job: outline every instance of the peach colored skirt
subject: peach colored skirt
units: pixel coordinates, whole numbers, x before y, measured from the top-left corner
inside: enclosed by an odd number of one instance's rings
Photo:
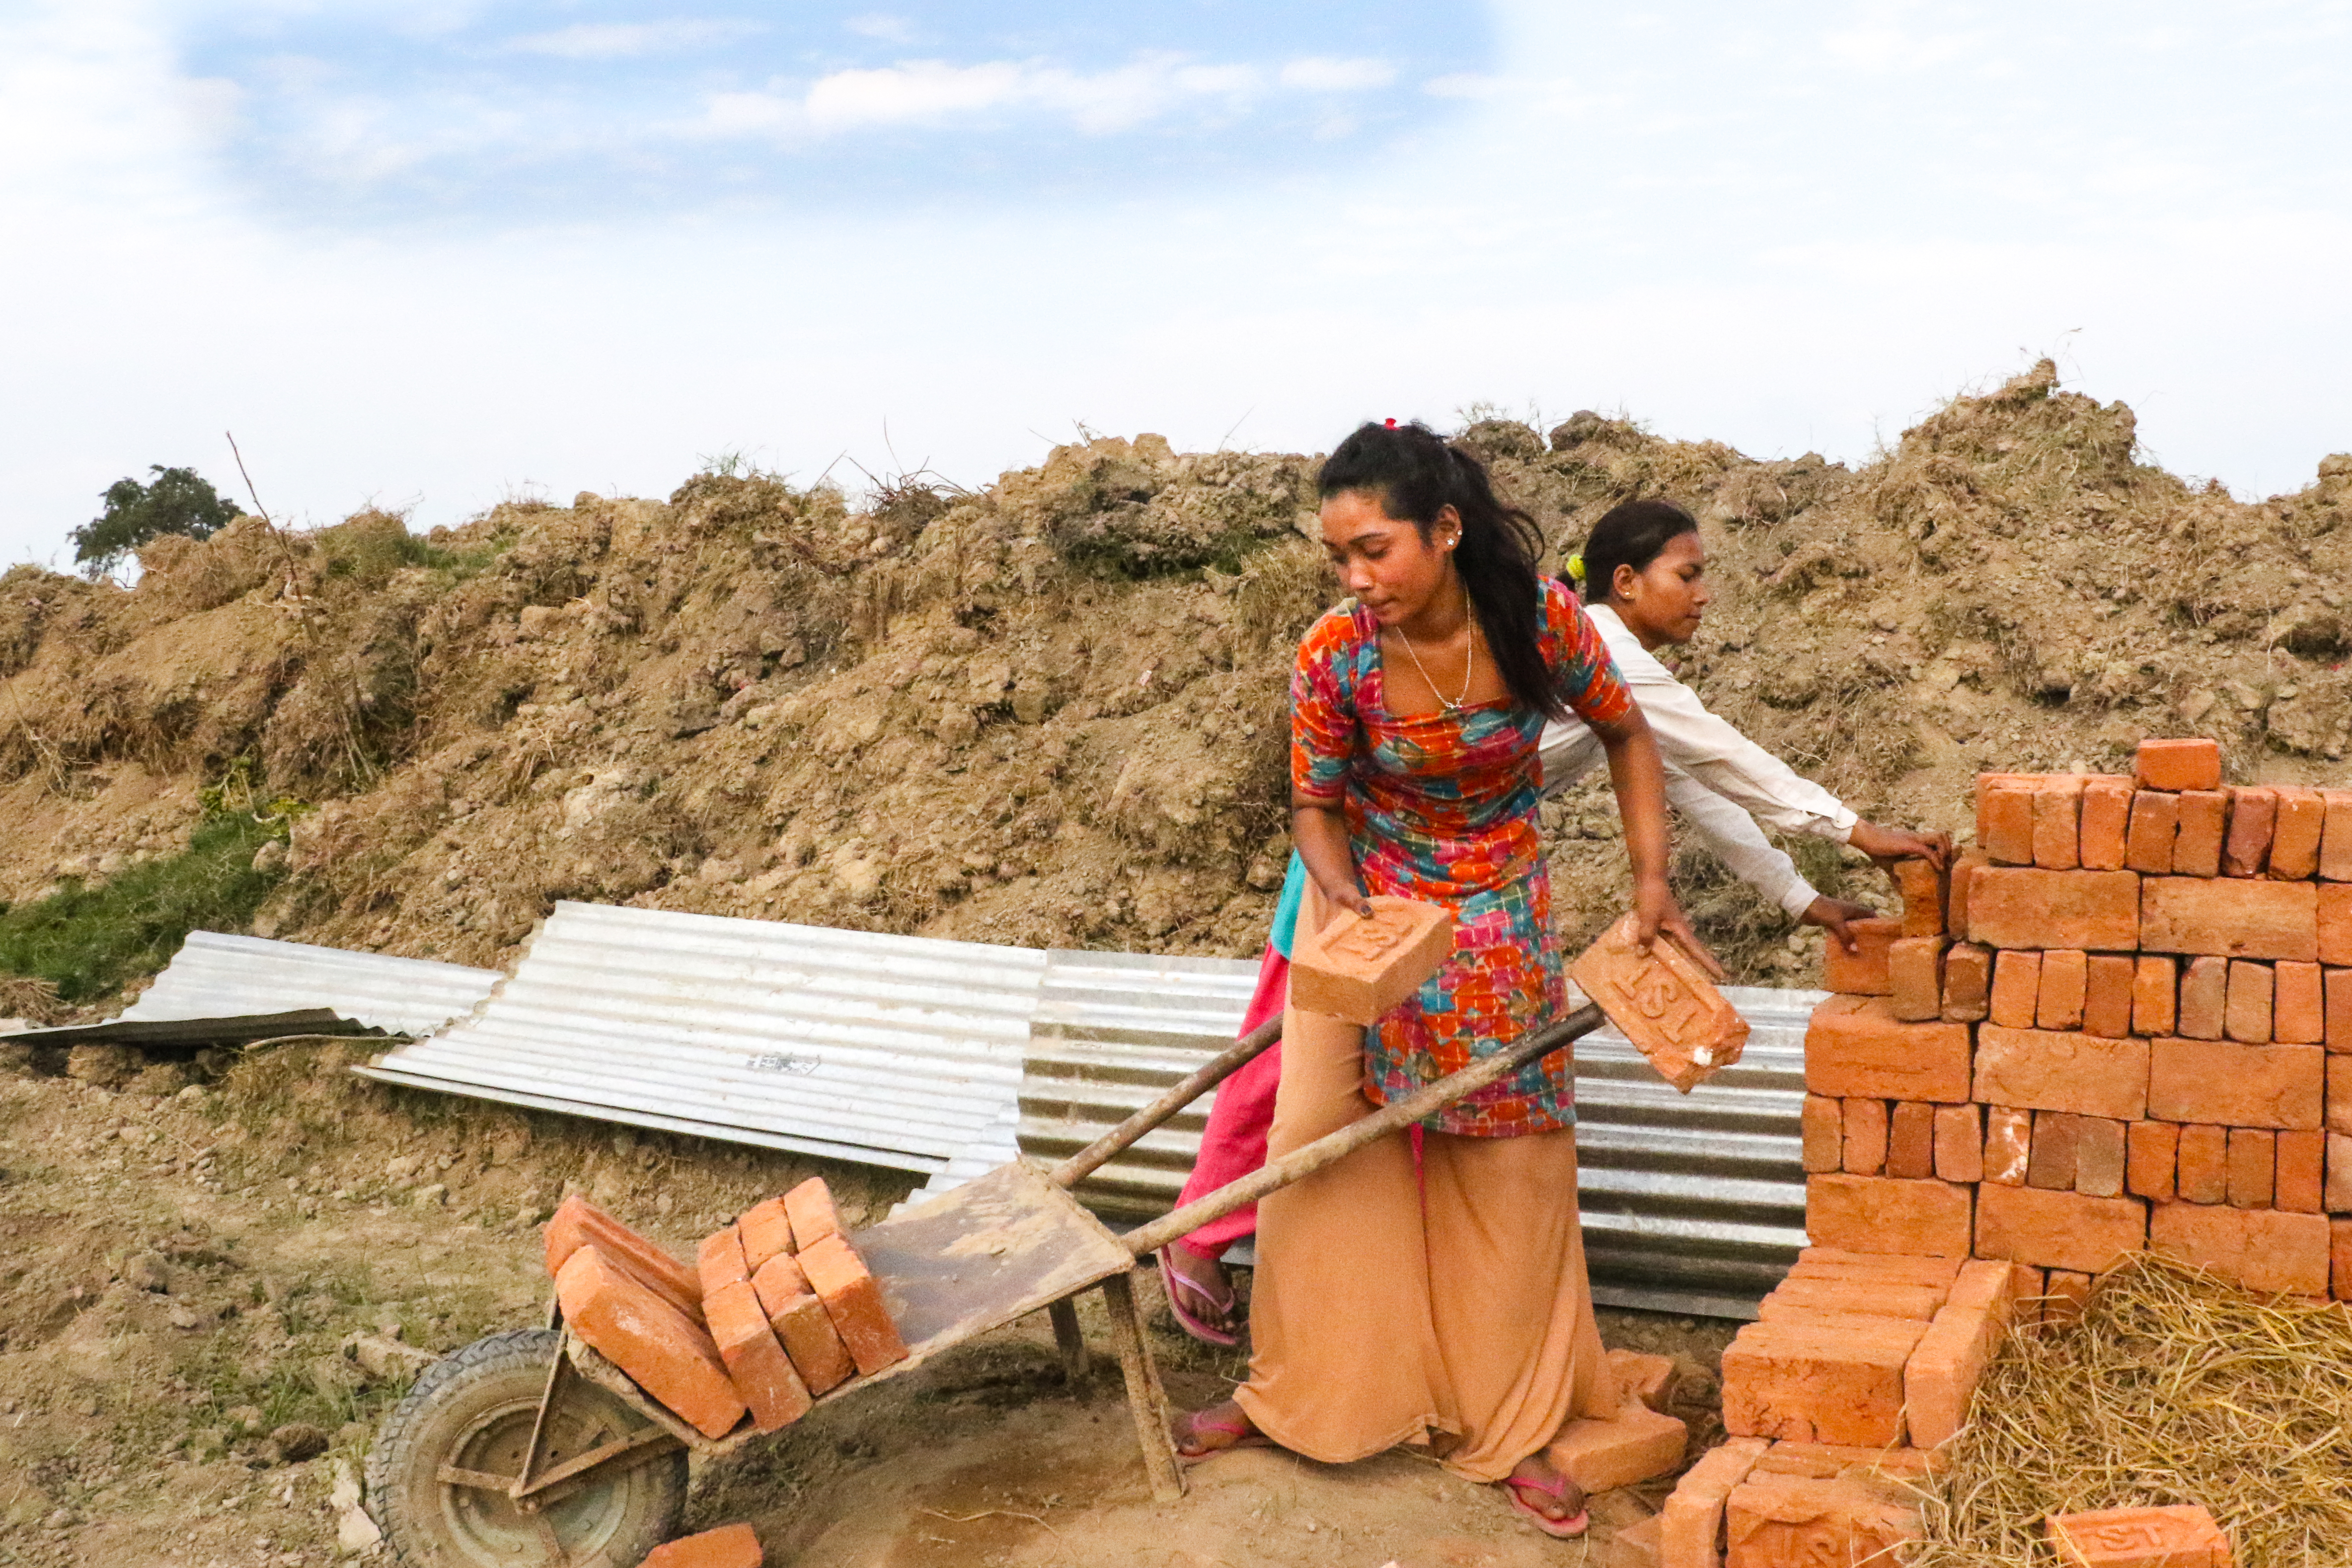
[[[1594,1321],[1580,1235],[1573,1129],[1492,1139],[1426,1132],[1418,1181],[1407,1133],[1386,1137],[1261,1200],[1251,1324],[1254,1351],[1249,1378],[1235,1396],[1257,1428],[1284,1447],[1323,1462],[1350,1462],[1402,1443],[1429,1443],[1450,1472],[1481,1482],[1496,1481],[1548,1443],[1567,1418],[1613,1416],[1619,1400]],[[1339,1019],[1295,1009],[1286,1011],[1281,1078],[1267,1155],[1272,1160],[1373,1112],[1362,1092],[1362,1030]]]

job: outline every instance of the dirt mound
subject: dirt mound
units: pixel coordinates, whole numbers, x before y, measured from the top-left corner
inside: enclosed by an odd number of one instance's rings
[[[205,544],[164,540],[130,591],[19,567],[0,580],[0,894],[14,901],[174,850],[204,812],[199,789],[233,771],[317,809],[296,822],[283,881],[255,925],[263,934],[495,966],[560,897],[1020,943],[1248,955],[1260,942],[1284,855],[1285,672],[1295,636],[1337,592],[1311,543],[1312,457],[1176,452],[1150,435],[1071,445],[974,495],[901,485],[866,503],[758,476],[698,475],[664,502],[580,496],[570,507],[514,504],[418,539],[383,512],[297,536],[244,518]],[[1683,665],[1714,706],[1870,815],[1964,828],[1969,779],[1980,766],[2116,768],[2145,732],[2213,734],[2242,778],[2315,778],[2352,740],[2344,601],[2352,458],[2334,457],[2300,494],[2247,505],[2139,462],[2130,410],[2059,390],[2047,361],[1989,394],[1955,401],[1859,472],[1811,456],[1769,463],[1582,413],[1548,434],[1494,419],[1464,432],[1558,542],[1632,495],[1676,497],[1704,517],[1721,596]],[[1608,918],[1624,886],[1613,813],[1598,783],[1548,807],[1563,928],[1580,936]],[[1748,979],[1801,978],[1812,950],[1695,849],[1680,870],[1711,931]],[[1850,869],[1823,845],[1801,845],[1806,869],[1832,886]]]

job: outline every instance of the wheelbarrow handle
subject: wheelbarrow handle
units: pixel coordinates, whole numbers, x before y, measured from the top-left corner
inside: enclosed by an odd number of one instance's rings
[[[1535,1032],[1507,1050],[1483,1059],[1335,1132],[1329,1134],[1121,1238],[1134,1257],[1144,1257],[1204,1224],[1328,1166],[1369,1144],[1422,1120],[1458,1100],[1501,1079],[1601,1026],[1607,1019],[1598,1005],[1588,1003],[1560,1021]]]
[[[1049,1173],[1050,1179],[1066,1190],[1118,1155],[1281,1039],[1282,1019],[1279,1014],[1242,1037],[1236,1042],[1083,1150],[1065,1160]]]

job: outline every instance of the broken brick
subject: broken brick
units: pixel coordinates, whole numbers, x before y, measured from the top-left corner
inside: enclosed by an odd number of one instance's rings
[[[2326,968],[2323,970],[2326,998],[2326,1046],[2331,1053],[2352,1053],[2352,969]]]
[[[2031,950],[2000,951],[1995,963],[1988,1014],[1990,1022],[2003,1027],[2025,1029],[2033,1027],[2038,1010],[2042,954]]]
[[[2268,1043],[2272,1038],[2273,972],[2268,965],[2244,960],[2232,960],[2229,966],[2224,1018],[2224,1034],[2231,1040],[2244,1043]]]
[[[1965,1423],[1978,1382],[2007,1331],[2014,1305],[2012,1270],[2007,1262],[1979,1260],[1964,1267],[1945,1305],[1937,1312],[1906,1365],[1906,1416],[1910,1442],[1920,1448],[1934,1448],[1951,1438]]]
[[[1889,1115],[1886,1149],[1884,1168],[1887,1176],[1906,1179],[1927,1178],[1935,1175],[1934,1124],[1937,1107],[1922,1102],[1901,1102],[1895,1104]]]
[[[1949,948],[1945,956],[1941,1017],[1948,1022],[1975,1022],[1988,1017],[1992,958],[1992,950],[1971,945],[1960,945]]]
[[[2137,743],[2135,777],[2140,789],[2176,791],[2218,789],[2221,778],[2221,759],[2218,742],[2206,738],[2146,738]]]
[[[2160,1202],[2170,1202],[2176,1197],[2175,1173],[2180,1128],[2173,1124],[2138,1120],[2128,1125],[2126,1138],[2126,1190],[2132,1195]]]
[[[822,1177],[810,1177],[788,1191],[782,1197],[793,1232],[796,1253],[805,1251],[812,1246],[831,1237],[845,1235],[832,1194]]]
[[[1920,1513],[1897,1490],[1849,1479],[1824,1480],[1795,1476],[1767,1474],[1735,1488],[1727,1501],[1725,1568],[1783,1568],[1797,1563],[1853,1564],[1859,1568],[1898,1568],[1906,1543],[1920,1539]]]
[[[2033,853],[2035,790],[2032,786],[2016,783],[1988,784],[1980,779],[1978,789],[1978,840],[1993,863],[2011,865],[2032,865]]]
[[[2216,790],[2184,792],[2176,797],[2176,827],[2172,869],[2174,875],[2210,879],[2220,875],[2223,844],[2227,831],[2230,796]]]
[[[1837,1096],[1918,1100],[1946,1103],[1969,1100],[1969,1026],[1954,1023],[1909,1023],[1895,1019],[1885,998],[1832,996],[1819,1005],[1811,1016],[1804,1043],[1806,1087],[1813,1092]]]
[[[2267,863],[2277,812],[2277,791],[2265,786],[2231,789],[2229,825],[2222,858],[2222,873],[2229,877],[2251,877],[2262,874]]]
[[[2352,881],[2352,791],[2322,790],[2325,820],[2317,875],[2328,881]]]
[[[1604,1357],[1622,1398],[1635,1400],[1649,1409],[1664,1411],[1671,1402],[1676,1377],[1676,1364],[1671,1356],[1643,1353],[1622,1348],[1608,1349]]]
[[[2284,1213],[2274,1210],[2174,1205],[2157,1208],[2150,1220],[2148,1245],[2152,1250],[2167,1253],[2252,1291],[2325,1297],[2329,1288],[2331,1237],[2327,1218],[2318,1215]]]
[[[1987,1186],[1979,1188],[1975,1252],[1978,1256],[2093,1273],[2103,1272],[2125,1255],[2145,1247],[2147,1231],[2147,1207],[2135,1197],[2099,1197],[2026,1187]]]
[[[2191,959],[2183,971],[2180,984],[2178,1034],[2183,1038],[2215,1040],[2222,1038],[2226,1018],[2227,979],[2230,960],[2215,956],[2202,956]]]
[[[811,1396],[771,1327],[757,1293],[749,1281],[736,1281],[705,1293],[706,1322],[736,1389],[751,1410],[757,1431],[774,1432],[796,1420],[813,1406]]]
[[[2320,1213],[2324,1210],[2325,1161],[2327,1135],[2324,1131],[2287,1131],[2274,1134],[2275,1149],[2273,1206],[2283,1212]]]
[[[2158,1120],[2253,1127],[2313,1129],[2323,1124],[2325,1051],[2313,1045],[2253,1045],[2179,1039],[2148,1040],[2147,1115]]]
[[[1926,859],[1912,858],[1895,862],[1891,873],[1903,900],[1902,934],[1905,937],[1920,937],[1942,935],[1946,929],[1946,873]]]
[[[2168,956],[2141,956],[2135,960],[2131,1033],[2146,1036],[2175,1033],[2177,997],[2176,961]]]
[[[1662,1568],[1720,1568],[1720,1547],[1725,1505],[1731,1491],[1743,1481],[1770,1445],[1767,1438],[1734,1437],[1705,1453],[1680,1479],[1659,1512]]]
[[[1829,1172],[1842,1169],[1843,1157],[1843,1102],[1827,1096],[1810,1094],[1805,1097],[1801,1111],[1801,1164],[1807,1172]]]
[[[1888,1113],[1885,1102],[1875,1099],[1849,1098],[1843,1104],[1843,1169],[1859,1175],[1877,1175],[1883,1170],[1886,1156],[1888,1135]]]
[[[1571,1418],[1563,1424],[1544,1451],[1553,1467],[1590,1495],[1649,1480],[1679,1468],[1688,1438],[1688,1428],[1681,1418],[1656,1411],[1627,1394],[1618,1413],[1611,1417]]]
[[[1630,912],[1605,931],[1570,967],[1570,976],[1662,1077],[1684,1093],[1740,1059],[1749,1032],[1749,1025],[1722,996],[1696,960],[1671,936],[1661,936],[1644,951],[1636,944],[1637,918]]]
[[[1885,996],[1892,991],[1888,966],[1890,946],[1901,937],[1901,922],[1888,917],[1871,917],[1849,922],[1846,929],[1857,950],[1850,954],[1832,933],[1824,943],[1822,988],[1842,995]]]
[[[1889,1318],[1867,1320],[1868,1327],[1820,1328],[1796,1323],[1757,1322],[1741,1328],[1721,1357],[1722,1417],[1727,1433],[1803,1441],[1885,1447],[1902,1444],[1904,1434],[1902,1373],[1905,1364],[1927,1327],[1925,1322]]]
[[[782,1197],[770,1197],[746,1210],[737,1221],[746,1268],[753,1278],[772,1258],[794,1250],[789,1218]]]
[[[2090,1273],[2053,1269],[2047,1272],[2042,1306],[2042,1322],[2055,1325],[2070,1324],[2080,1321],[2087,1306],[2095,1283],[2094,1278]]]
[[[1970,1188],[1931,1180],[1908,1180],[1832,1174],[1808,1177],[1806,1219],[1808,1236],[1815,1245],[1852,1250],[1927,1256],[1968,1257],[1972,1207]]]
[[[2081,1029],[2087,989],[2087,955],[2078,950],[2065,949],[2042,953],[2034,1026],[2043,1030],[2070,1031]]]
[[[2032,1113],[2029,1109],[1992,1106],[1986,1109],[1987,1129],[1983,1157],[1983,1181],[2003,1186],[2018,1186],[2025,1183],[2030,1166]]]
[[[800,1250],[799,1262],[861,1374],[868,1375],[907,1357],[908,1350],[887,1312],[879,1285],[845,1238],[835,1235]]]
[[[2320,957],[2318,883],[2176,877],[2143,878],[2138,946],[2149,951],[2237,957],[2308,961]]]
[[[1455,938],[1454,917],[1444,906],[1391,895],[1370,897],[1370,916],[1322,907],[1323,924],[1302,919],[1296,935],[1290,972],[1290,1005],[1366,1027],[1411,998],[1452,954]],[[1612,1007],[1579,974],[1578,982],[1623,1028]],[[1651,955],[1632,954],[1633,967],[1647,967]]]
[[[2140,946],[2139,875],[2126,871],[2064,871],[1997,866],[1979,873],[1970,882],[1969,939],[1993,947],[2127,951]]]
[[[2206,1510],[2194,1504],[2099,1511],[2052,1516],[2046,1522],[2047,1537],[2062,1568],[2231,1568],[2231,1544]]]
[[[2181,1201],[2200,1205],[2219,1205],[2226,1202],[2228,1166],[2228,1128],[2217,1125],[2199,1124],[2181,1126],[2177,1147],[2177,1189]]]
[[[1944,953],[1948,939],[1940,935],[1900,938],[1890,945],[1887,958],[1890,1008],[1895,1019],[1906,1021],[1930,1021],[1941,1018]]]
[[[733,1224],[704,1238],[699,1244],[698,1253],[698,1273],[702,1294],[706,1299],[714,1291],[733,1283],[749,1281],[750,1274],[741,1245],[740,1229]]]
[[[2227,1199],[2231,1207],[2244,1209],[2263,1209],[2272,1207],[2275,1176],[2275,1134],[2263,1129],[2237,1127],[2230,1130],[2228,1137]]]
[[[2272,1038],[2285,1043],[2320,1043],[2326,1038],[2323,983],[2324,971],[2318,964],[2282,961],[2273,966]]]
[[[2268,864],[2269,875],[2279,880],[2302,880],[2316,875],[2326,812],[2324,797],[2317,789],[2289,786],[2277,788],[2277,812]]]
[[[763,1554],[751,1525],[737,1522],[658,1545],[642,1562],[640,1568],[761,1568]]]
[[[751,1282],[771,1328],[812,1396],[822,1396],[855,1375],[855,1366],[851,1356],[793,1256],[779,1255],[763,1266]]]
[[[2125,1188],[2127,1123],[2102,1118],[2077,1118],[2074,1191],[2089,1196],[2109,1197],[2121,1196]]]
[[[2053,870],[2073,870],[2079,867],[2080,816],[2084,781],[2080,776],[2064,775],[2049,777],[2033,794],[2033,865]]]
[[[576,1248],[557,1273],[557,1297],[569,1329],[635,1380],[651,1396],[709,1438],[722,1437],[742,1418],[746,1410],[705,1327],[604,1256],[597,1242]]]
[[[2043,1111],[2035,1113],[2026,1186],[2047,1190],[2072,1190],[2074,1185],[2081,1119],[2072,1113]]]
[[[1981,1108],[1972,1103],[1935,1107],[1934,1117],[1934,1173],[1939,1180],[1970,1185],[1983,1179],[1983,1134]]]
[[[2042,1110],[2063,1111],[2127,1121],[2147,1116],[2151,1042],[2138,1038],[2114,1040],[2074,1033],[2003,1029],[1989,1023],[1980,1027],[1975,1065],[1973,1098],[1985,1103]]]
[[[2143,790],[2134,795],[2127,833],[2125,868],[2147,874],[2170,874],[2174,870],[2174,841],[2177,830],[2177,797],[2171,794]]]
[[[2126,955],[2101,954],[2086,957],[2085,994],[2081,1027],[2084,1033],[2112,1038],[2130,1036],[2136,959]]]
[[[2079,863],[2084,869],[2115,870],[2126,867],[2127,832],[2134,792],[2130,779],[2103,776],[2086,779],[2080,810]]]

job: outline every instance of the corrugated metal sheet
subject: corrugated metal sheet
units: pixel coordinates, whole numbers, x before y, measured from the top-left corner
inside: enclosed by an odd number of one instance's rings
[[[982,1140],[1014,1096],[1047,955],[1033,950],[668,912],[562,903],[529,942],[515,971],[471,1018],[432,1038],[393,1051],[362,1071],[383,1080],[620,1122],[930,1173]]]
[[[503,977],[497,971],[445,963],[205,931],[194,931],[146,992],[120,1017],[122,1022],[227,1019],[319,1008],[390,1034],[422,1035],[471,1011]]]
[[[35,1047],[66,1047],[98,1043],[172,1049],[239,1045],[284,1037],[322,1035],[356,1035],[367,1032],[364,1025],[326,1009],[309,1009],[273,1013],[184,1019],[111,1020],[95,1025],[71,1025],[16,1031],[0,1038]]]

